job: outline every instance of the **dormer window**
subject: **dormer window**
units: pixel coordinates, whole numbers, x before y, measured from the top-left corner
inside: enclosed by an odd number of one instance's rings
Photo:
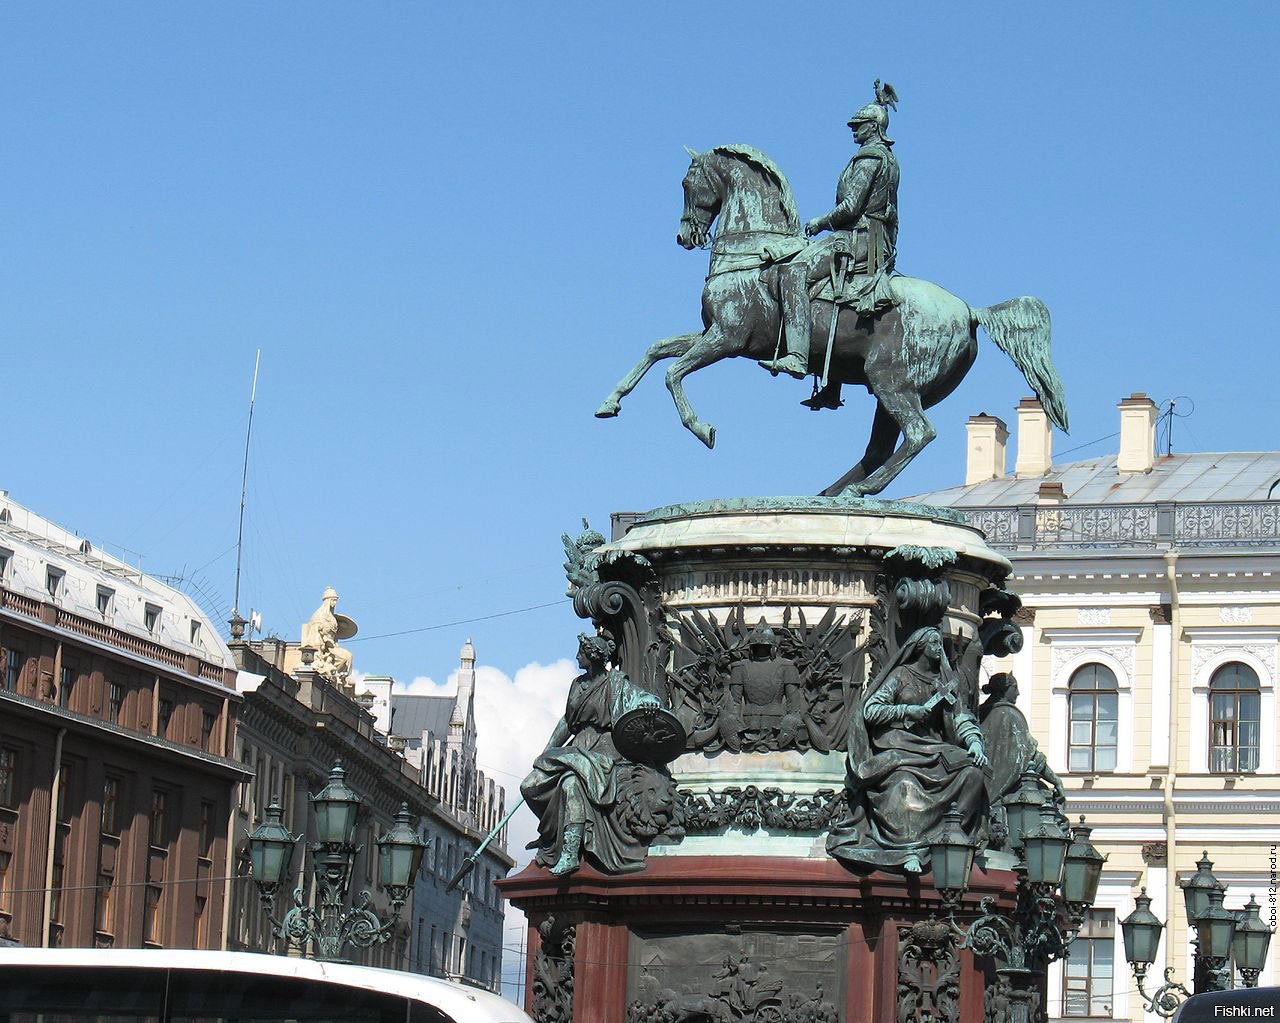
[[[199,646],[200,640],[200,630],[201,632],[200,622],[193,620],[190,623],[190,643],[194,646]]]
[[[96,605],[98,613],[105,617],[110,616],[113,612],[115,591],[108,587],[99,585],[96,590]]]
[[[158,630],[162,610],[159,606],[147,603],[144,608],[144,626],[149,633],[155,634]]]
[[[12,562],[13,554],[11,550],[4,548],[0,548],[0,583],[7,583],[9,576],[9,569]]]
[[[46,590],[50,598],[56,600],[62,593],[64,589],[65,577],[65,572],[60,569],[48,567],[46,571]]]

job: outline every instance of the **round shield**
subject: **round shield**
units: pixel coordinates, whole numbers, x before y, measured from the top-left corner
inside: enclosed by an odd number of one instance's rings
[[[668,710],[653,706],[643,706],[627,712],[620,717],[613,726],[612,735],[616,748],[627,759],[644,764],[659,765],[668,763],[684,752],[687,738],[685,730],[679,720]]]

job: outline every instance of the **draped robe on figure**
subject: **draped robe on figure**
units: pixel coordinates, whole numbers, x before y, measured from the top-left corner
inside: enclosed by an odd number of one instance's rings
[[[930,843],[942,826],[944,814],[953,806],[961,810],[963,831],[970,836],[977,836],[988,804],[983,772],[966,752],[972,739],[982,733],[968,708],[938,703],[923,721],[907,722],[906,708],[925,704],[941,686],[951,683],[952,671],[944,655],[937,673],[916,666],[928,628],[914,632],[874,681],[852,713],[847,764],[850,817],[833,828],[828,837],[827,851],[850,866],[865,870],[903,866],[911,856],[927,862]]]
[[[532,770],[521,785],[521,793],[539,819],[538,839],[528,847],[537,848],[536,863],[550,867],[559,859],[568,812],[561,779],[569,772],[578,778],[587,810],[581,853],[605,873],[623,873],[643,869],[645,848],[623,829],[613,813],[619,794],[616,766],[627,762],[615,746],[610,732],[615,721],[625,712],[646,703],[657,704],[656,699],[632,684],[622,672],[606,671],[594,678],[589,674],[578,675],[571,685],[564,718],[572,734],[567,746],[545,750],[534,761]]]

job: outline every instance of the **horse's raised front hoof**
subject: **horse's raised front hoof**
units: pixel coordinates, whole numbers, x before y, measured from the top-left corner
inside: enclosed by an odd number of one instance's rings
[[[691,431],[710,449],[714,449],[715,437],[715,428],[709,424],[697,422],[690,427]]]
[[[617,416],[620,411],[620,403],[612,399],[606,399],[597,409],[593,415],[598,418],[609,418]]]

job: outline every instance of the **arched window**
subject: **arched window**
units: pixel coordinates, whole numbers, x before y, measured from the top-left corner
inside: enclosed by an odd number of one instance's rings
[[[1101,663],[1089,663],[1076,670],[1069,679],[1069,750],[1068,769],[1072,772],[1114,771],[1116,766],[1117,750],[1118,686],[1114,672]]]
[[[1258,770],[1260,741],[1260,683],[1257,675],[1247,664],[1232,662],[1217,668],[1210,680],[1210,734],[1209,767],[1212,772],[1235,773],[1252,772]]]

